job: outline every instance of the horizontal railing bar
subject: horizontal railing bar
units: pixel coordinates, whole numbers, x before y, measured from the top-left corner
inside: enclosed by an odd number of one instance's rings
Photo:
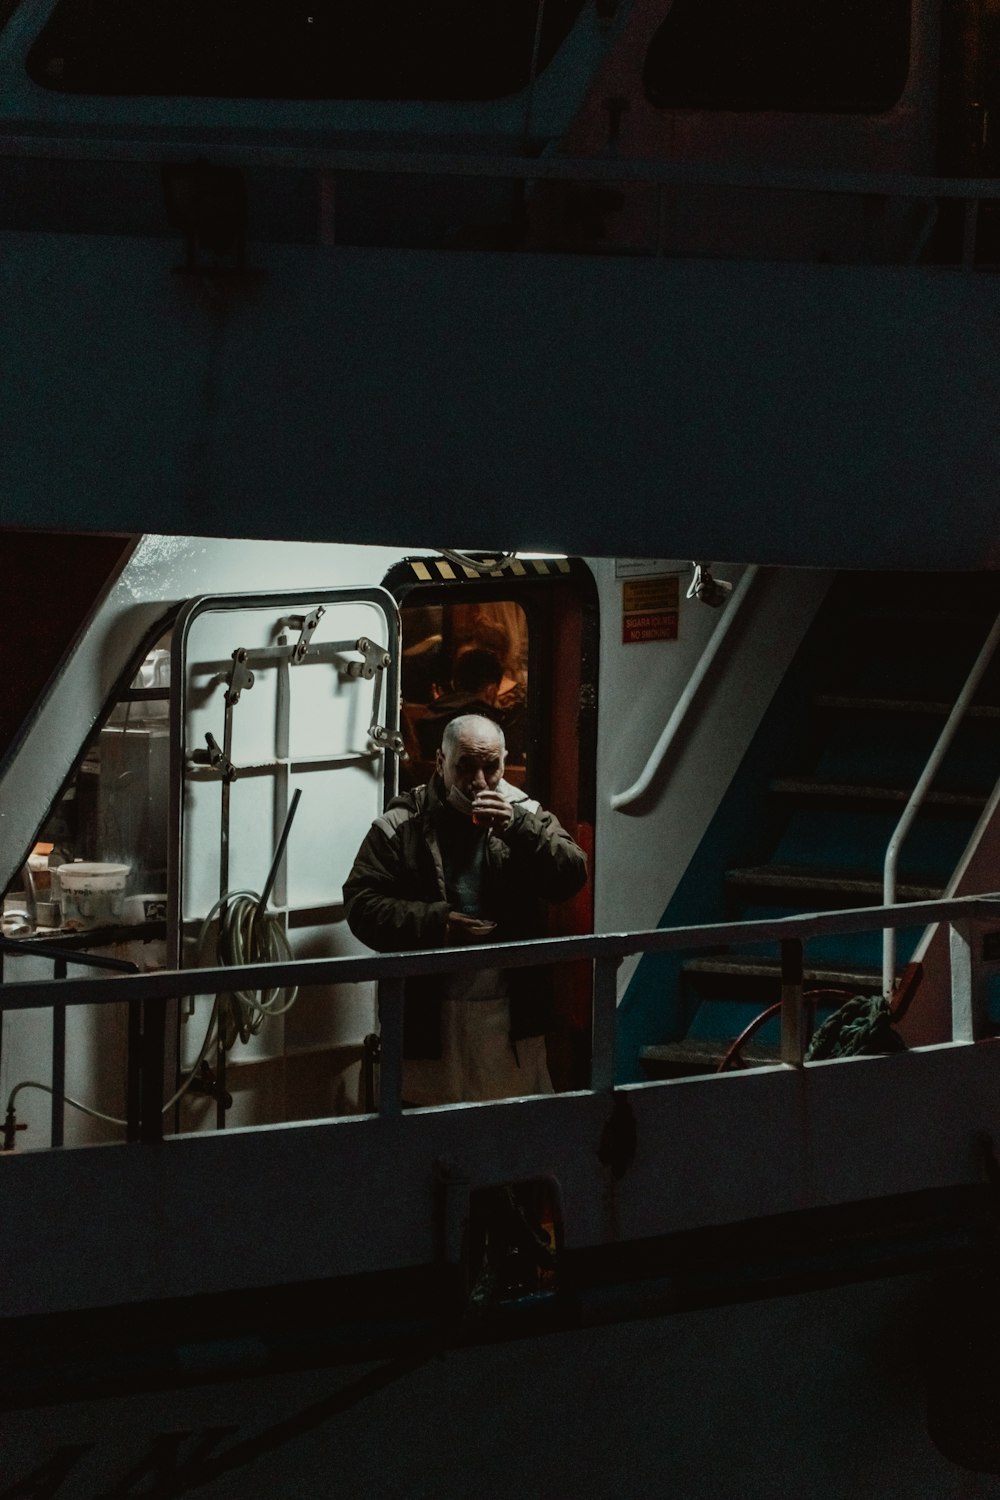
[[[1000,921],[1000,895],[980,896],[862,908],[750,922],[705,925],[627,933],[546,938],[521,942],[360,956],[355,955],[122,976],[106,987],[93,981],[39,980],[0,985],[0,1010],[48,1008],[55,1004],[102,1004],[218,993],[232,990],[367,982],[378,979],[561,963],[583,958],[622,957],[636,953],[665,953],[691,948],[726,946],[872,930],[891,925],[897,928],[923,926],[932,921]]]
[[[679,162],[620,157],[512,156],[479,153],[376,151],[217,141],[170,135],[160,128],[148,138],[117,139],[114,135],[83,137],[28,131],[0,133],[0,157],[73,161],[115,161],[161,165],[166,160],[179,164],[207,160],[216,165],[275,167],[333,173],[475,177],[505,180],[646,182],[668,186],[698,185],[753,190],[781,190],[927,199],[984,200],[1000,198],[1000,180],[879,173],[809,171],[796,169],[750,168],[726,164]]]

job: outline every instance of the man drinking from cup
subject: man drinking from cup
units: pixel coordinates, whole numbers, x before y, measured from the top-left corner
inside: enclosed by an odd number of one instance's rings
[[[348,923],[360,941],[381,952],[526,939],[543,935],[545,903],[571,898],[586,882],[586,857],[552,814],[503,779],[505,744],[501,726],[483,716],[465,715],[447,723],[431,781],[394,799],[366,836],[344,888]],[[544,1038],[551,1011],[550,976],[544,967],[527,967],[413,977],[407,982],[404,1021],[403,1098],[410,1105],[428,1105],[551,1092]]]

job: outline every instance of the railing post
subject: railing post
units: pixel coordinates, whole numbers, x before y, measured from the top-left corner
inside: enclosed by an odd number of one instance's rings
[[[321,245],[331,247],[336,245],[336,178],[333,172],[320,172],[318,180],[319,212],[319,241]]]
[[[57,1004],[53,1009],[52,1050],[51,1140],[52,1148],[63,1147],[64,1141],[66,1038],[66,1010],[64,1005]],[[53,978],[64,980],[67,976],[67,962],[61,958],[53,962]]]
[[[133,1000],[128,1003],[126,1072],[126,1140],[133,1141],[140,1140],[142,1100],[142,1017],[143,1001]]]
[[[927,760],[887,846],[883,870],[883,906],[896,905],[897,871],[902,848],[932,782],[935,777],[1000,643],[1000,615],[998,615],[970,671]],[[890,1000],[896,984],[896,931],[894,927],[883,929],[883,994]]]
[[[157,1142],[162,1139],[164,1058],[166,1029],[166,1001],[159,999],[149,999],[142,1003],[140,1128],[140,1139],[145,1142]]]
[[[379,981],[378,1001],[380,1036],[379,1112],[381,1116],[398,1116],[401,1111],[404,981],[400,978],[392,978]]]
[[[970,1042],[985,1034],[987,1021],[986,1008],[986,996],[980,957],[982,930],[979,924],[969,921],[960,921],[950,924],[950,945],[952,1008],[952,1040],[956,1042]]]
[[[962,270],[973,270],[975,263],[977,238],[978,230],[979,199],[969,199],[964,203],[963,231]]]
[[[591,1090],[596,1093],[613,1091],[615,1084],[615,1028],[617,1004],[617,974],[621,961],[620,957],[613,955],[594,959],[592,1029]]]
[[[782,940],[781,945],[781,1062],[800,1069],[803,1065],[804,1037],[803,972],[803,943],[799,938]]]

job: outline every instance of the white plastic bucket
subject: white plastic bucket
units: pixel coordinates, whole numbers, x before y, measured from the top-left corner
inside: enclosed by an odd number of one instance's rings
[[[126,884],[131,865],[78,861],[60,866],[61,906],[63,924],[74,923],[84,927],[91,927],[120,920],[123,914]]]

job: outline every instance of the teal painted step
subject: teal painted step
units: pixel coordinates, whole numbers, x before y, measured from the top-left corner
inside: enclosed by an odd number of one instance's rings
[[[739,1036],[757,1017],[765,1007],[757,1004],[734,1000],[703,1002],[698,1008],[686,1035],[688,1039],[707,1040],[729,1044]],[[759,1045],[777,1047],[780,1042],[780,1016],[775,1015],[763,1024],[752,1039]],[[837,1002],[818,1005],[819,1023],[837,1008]],[[851,998],[845,993],[844,1000]]]
[[[897,784],[910,792],[920,778],[944,727],[945,720],[916,722],[891,716],[850,718],[840,713],[832,722],[820,755],[810,772],[820,780]],[[998,735],[998,717],[972,719],[959,729],[932,784],[934,788],[990,792],[1000,775],[1000,739]]]
[[[876,930],[853,934],[826,934],[810,938],[805,947],[805,961],[814,965],[836,965],[859,969],[882,969],[882,930]],[[746,907],[741,916],[741,921],[770,920],[799,913],[788,906],[759,904]],[[899,964],[906,964],[924,929],[922,924],[916,927],[897,929],[897,952]],[[756,945],[740,945],[739,952],[776,956],[777,943]]]
[[[837,579],[662,924],[775,918],[797,913],[881,904],[881,874],[886,847],[953,703],[1000,610],[1000,578],[990,575],[852,575]],[[685,962],[642,961],[621,1011],[624,1046],[684,1042],[691,1071],[704,1071],[706,1049],[723,1048],[779,990],[775,943],[731,954],[688,955]],[[964,850],[1000,769],[1000,659],[985,673],[972,712],[956,738],[904,847],[897,899],[925,899],[939,894]],[[830,970],[863,983],[846,983],[844,993],[875,993],[881,988],[881,930],[817,937],[806,946],[807,988]],[[923,925],[897,932],[899,965],[908,961]],[[773,1021],[763,1039],[776,1045],[779,1022]],[[1000,980],[995,1000],[1000,1025]]]
[[[783,866],[826,867],[838,871],[881,875],[887,848],[906,804],[901,802],[884,810],[874,801],[867,809],[856,805],[795,807],[764,860]],[[900,865],[902,880],[944,884],[968,843],[985,801],[976,800],[975,807],[954,811],[929,809],[918,816],[905,842]]]

